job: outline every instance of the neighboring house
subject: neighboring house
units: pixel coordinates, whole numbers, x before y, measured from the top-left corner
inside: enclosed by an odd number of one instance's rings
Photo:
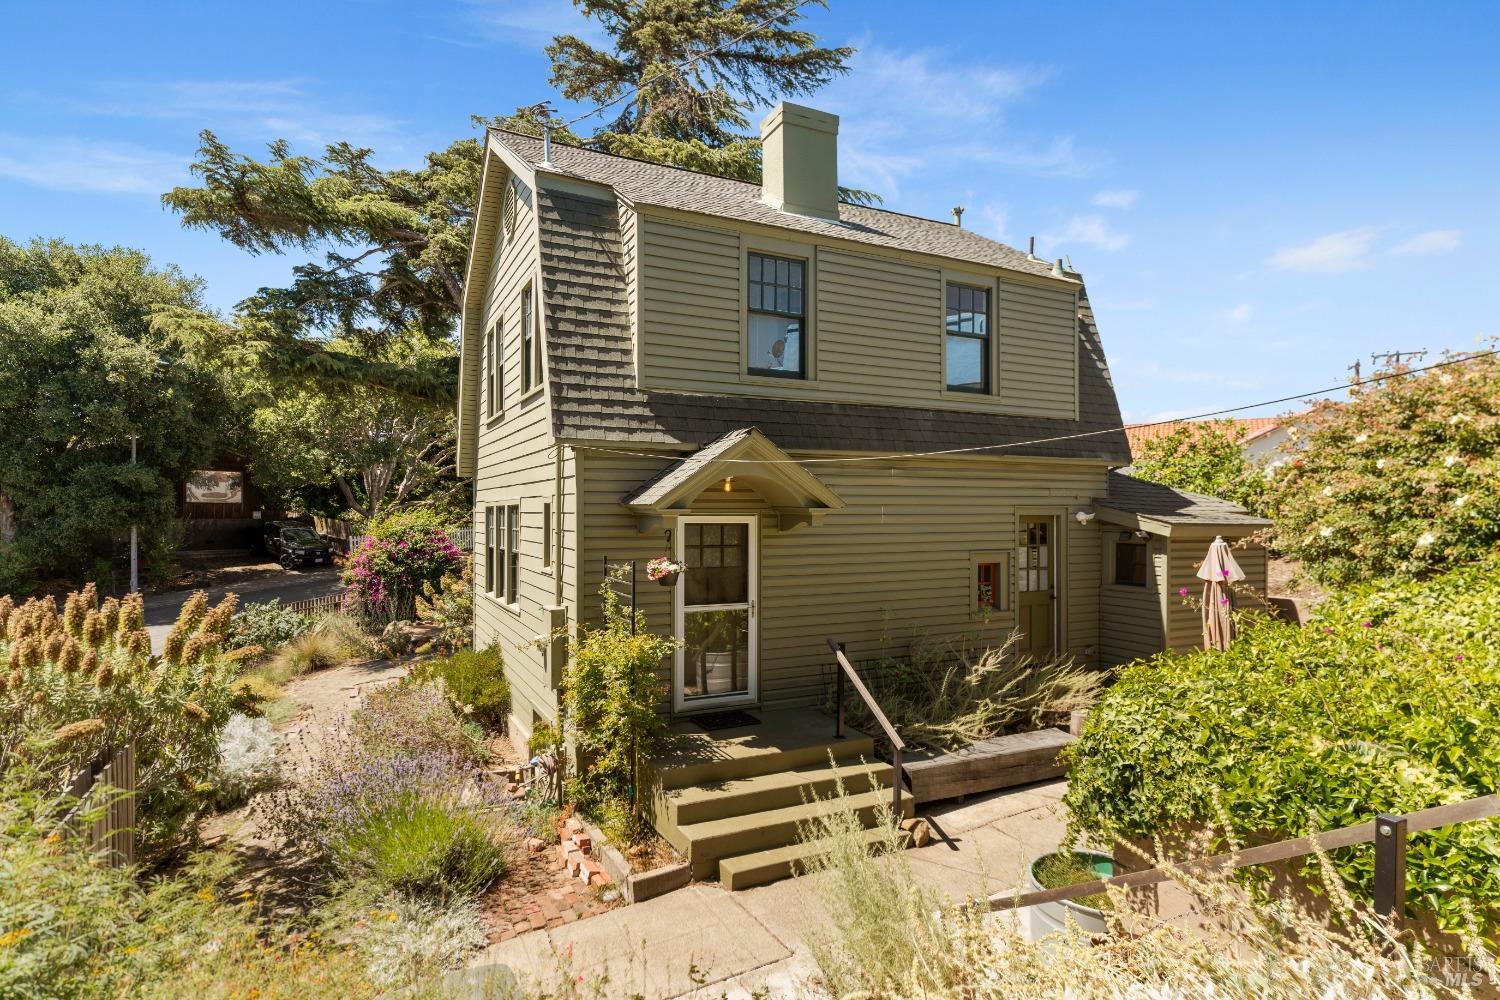
[[[220,456],[206,469],[195,471],[176,487],[177,508],[184,531],[183,548],[190,550],[215,549],[250,549],[256,547],[265,520],[275,517],[277,511],[267,511],[264,496],[246,460],[238,456]]]
[[[782,103],[763,122],[764,181],[761,186],[559,145],[508,132],[490,133],[466,286],[459,413],[459,470],[475,480],[476,644],[503,648],[519,743],[538,720],[554,718],[566,651],[562,631],[598,620],[606,565],[637,562],[639,606],[652,626],[684,641],[664,675],[674,716],[754,706],[762,717],[823,702],[833,663],[824,638],[845,642],[853,660],[904,652],[915,634],[931,639],[976,635],[996,644],[1018,629],[1025,652],[1117,663],[1121,655],[1107,596],[1128,585],[1154,598],[1140,615],[1161,627],[1163,610],[1148,582],[1115,584],[1118,524],[1104,524],[1103,505],[1130,517],[1132,498],[1114,496],[1109,470],[1129,464],[1129,445],[1081,276],[951,224],[837,201],[837,117]],[[690,568],[672,588],[645,582],[647,559],[672,553]],[[694,833],[658,827],[702,869]]]
[[[1284,451],[1284,445],[1289,439],[1296,415],[1262,418],[1238,418],[1213,422],[1232,424],[1235,437],[1247,459],[1254,465],[1265,464]],[[1184,427],[1195,428],[1206,424],[1210,421],[1173,421],[1126,427],[1132,455],[1139,456],[1146,442],[1168,436]]]

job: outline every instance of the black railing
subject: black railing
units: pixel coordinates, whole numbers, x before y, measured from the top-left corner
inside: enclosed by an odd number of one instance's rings
[[[902,761],[905,744],[866,687],[854,667],[846,657],[843,644],[828,637],[827,642],[836,659],[837,669],[836,674],[835,716],[835,739],[845,739],[845,677],[852,683],[873,717],[881,727],[892,748],[892,798],[893,820],[898,823],[902,820],[901,799],[905,778]]]

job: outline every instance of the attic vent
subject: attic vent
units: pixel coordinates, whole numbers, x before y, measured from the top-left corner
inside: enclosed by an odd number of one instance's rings
[[[504,237],[507,242],[512,238],[515,230],[519,198],[513,178],[507,185],[502,212],[502,224]]]

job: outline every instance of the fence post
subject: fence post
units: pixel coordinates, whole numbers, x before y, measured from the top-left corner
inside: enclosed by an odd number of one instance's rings
[[[1399,934],[1402,928],[1406,882],[1407,819],[1403,816],[1383,813],[1376,816],[1374,907],[1375,913],[1386,925],[1393,936]]]

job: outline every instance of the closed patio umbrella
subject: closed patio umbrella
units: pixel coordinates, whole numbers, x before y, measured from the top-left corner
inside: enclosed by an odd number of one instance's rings
[[[1228,584],[1246,579],[1245,575],[1233,556],[1229,546],[1220,535],[1215,537],[1197,574],[1204,582],[1202,594],[1203,631],[1205,648],[1223,650],[1228,648],[1234,636],[1232,593]]]

